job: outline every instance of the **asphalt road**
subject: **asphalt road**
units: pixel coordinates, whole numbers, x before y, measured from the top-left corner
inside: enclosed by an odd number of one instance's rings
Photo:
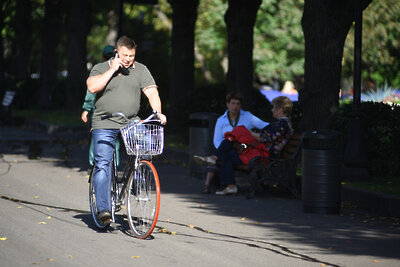
[[[342,210],[342,215],[327,215],[303,213],[301,200],[292,199],[274,194],[258,194],[255,199],[248,200],[242,195],[225,197],[199,194],[203,181],[190,177],[188,169],[164,159],[155,163],[160,177],[162,191],[159,221],[150,240],[137,240],[129,234],[129,228],[123,212],[118,214],[116,223],[107,231],[96,231],[89,212],[86,161],[87,155],[86,146],[53,143],[43,146],[40,159],[28,159],[28,145],[9,144],[2,142],[0,169],[0,266],[119,266],[210,266],[400,266],[400,227],[398,219],[372,217],[349,207]]]

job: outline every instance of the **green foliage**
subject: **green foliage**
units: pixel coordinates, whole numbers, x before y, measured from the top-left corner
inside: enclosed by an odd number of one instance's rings
[[[198,17],[196,23],[195,41],[198,48],[198,53],[204,57],[206,64],[206,66],[212,74],[214,79],[218,82],[224,81],[226,68],[226,63],[224,63],[227,59],[227,41],[226,26],[224,20],[224,15],[228,6],[226,1],[224,3],[220,0],[202,0],[199,2],[198,13]],[[198,60],[195,67],[197,72],[202,72]],[[196,75],[201,84],[201,75]]]
[[[400,106],[374,102],[361,102],[361,110],[364,115],[363,120],[365,130],[366,148],[369,163],[368,168],[371,175],[380,177],[391,176],[400,178],[400,168],[399,164],[400,160]],[[332,128],[343,133],[343,136],[347,137],[348,116],[352,110],[352,102],[348,103],[342,103],[339,111],[332,121]]]
[[[399,73],[400,65],[399,55],[400,47],[400,29],[399,25],[400,17],[400,1],[396,0],[373,0],[363,13],[362,40],[362,67],[364,79],[370,78],[378,84],[383,84],[387,79],[395,88],[400,88],[400,77]],[[348,35],[346,41],[344,51],[343,70],[343,74],[346,79],[352,80],[354,52],[354,25]]]
[[[301,22],[304,0],[289,0],[285,1],[273,0],[267,0],[262,3],[258,12],[254,33],[254,59],[255,73],[261,82],[272,84],[274,81],[297,80],[304,74],[304,40],[300,20]]]

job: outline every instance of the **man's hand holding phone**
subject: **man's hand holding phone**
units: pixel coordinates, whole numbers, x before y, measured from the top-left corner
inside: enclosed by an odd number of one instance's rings
[[[122,60],[117,52],[115,52],[114,57],[114,59],[112,61],[111,67],[115,72],[120,70],[123,75],[128,75],[129,73],[128,69],[123,65]]]

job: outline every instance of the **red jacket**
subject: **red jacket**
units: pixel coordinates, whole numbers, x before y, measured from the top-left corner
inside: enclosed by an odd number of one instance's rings
[[[242,126],[238,126],[230,132],[226,132],[224,135],[225,139],[232,142],[238,142],[247,145],[247,149],[240,153],[239,156],[242,162],[247,165],[253,157],[259,156],[268,157],[270,154],[264,143],[258,141],[252,136],[250,132],[246,127]]]

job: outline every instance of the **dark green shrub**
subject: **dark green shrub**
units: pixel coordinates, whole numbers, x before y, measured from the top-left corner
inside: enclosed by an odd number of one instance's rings
[[[362,102],[360,107],[363,114],[364,115],[363,120],[365,132],[365,142],[368,160],[368,169],[371,175],[376,176],[400,176],[400,170],[399,166],[400,160],[400,106],[387,104],[376,102]],[[352,103],[342,103],[338,114],[331,120],[332,129],[342,132],[345,140],[347,136],[348,116],[352,110]],[[346,145],[345,141],[344,148]]]

